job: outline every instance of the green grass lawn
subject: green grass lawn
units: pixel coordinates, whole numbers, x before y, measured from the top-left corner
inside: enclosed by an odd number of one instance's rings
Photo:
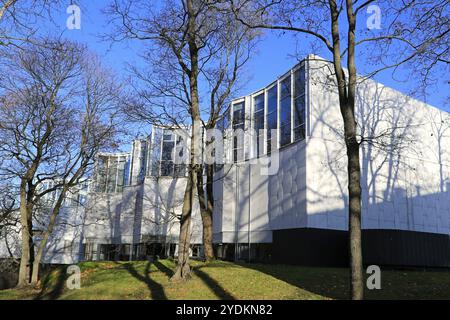
[[[346,299],[348,295],[348,270],[341,268],[313,268],[297,266],[253,264],[240,264],[218,261],[210,263],[193,262],[193,278],[187,282],[174,283],[168,282],[175,266],[172,260],[160,260],[153,263],[143,262],[85,262],[79,264],[82,272],[81,281],[81,289],[68,290],[65,284],[67,275],[63,266],[43,278],[41,290],[22,290],[12,289],[0,291],[0,299],[251,299]],[[367,290],[366,299],[450,299],[450,272],[394,271],[382,271],[381,290]]]

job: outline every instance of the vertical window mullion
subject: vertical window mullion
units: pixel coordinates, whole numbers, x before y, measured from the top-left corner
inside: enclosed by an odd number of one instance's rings
[[[172,138],[174,142],[174,144],[172,152],[171,159],[173,170],[172,168],[173,176],[175,176],[175,156],[177,145],[177,137],[174,132],[173,134],[172,132]]]
[[[106,161],[107,163],[105,173],[105,192],[108,193],[109,177],[110,158],[109,154],[107,157],[107,161]]]
[[[163,155],[163,146],[164,140],[163,142],[164,134],[164,129],[160,129],[162,133],[161,135],[160,144],[160,152],[158,161],[159,163],[159,167],[158,169],[160,178],[162,175],[162,165],[163,159],[162,161]]]
[[[257,146],[255,143],[254,135],[255,133],[255,116],[254,111],[255,113],[254,100],[254,96],[252,95],[250,96],[249,107],[249,118],[250,116],[248,135],[250,141],[249,142],[249,158],[253,158],[256,152],[257,155],[257,149],[256,151]]]
[[[276,130],[277,134],[276,144],[275,148],[278,149],[279,149],[280,143],[280,135],[281,137],[280,130],[280,125],[281,127],[280,119],[281,121],[280,112],[281,114],[280,105],[281,91],[280,80],[278,79],[276,83],[277,87],[277,126]]]
[[[291,119],[290,128],[291,142],[292,144],[295,140],[294,133],[294,124],[295,126],[294,119],[294,102],[296,91],[295,93],[294,84],[295,79],[294,78],[294,73],[291,69],[290,76],[291,81],[290,86],[291,93],[290,98],[290,111]]]
[[[118,182],[119,172],[119,168],[120,156],[117,156],[116,159],[117,159],[116,170],[116,176],[115,187],[114,192],[117,192],[118,188]]]
[[[267,121],[268,107],[268,91],[266,87],[264,90],[264,108],[263,115],[264,113],[263,120],[264,124],[263,129],[264,127],[263,136],[263,154],[267,154],[267,142],[268,144],[267,137],[267,133],[268,125]]]

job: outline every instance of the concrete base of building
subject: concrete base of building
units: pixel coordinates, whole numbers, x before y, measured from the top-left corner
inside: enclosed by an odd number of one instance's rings
[[[311,228],[299,228],[293,229],[273,230],[273,244],[250,244],[250,255],[248,248],[248,243],[229,244],[231,243],[215,244],[216,256],[220,259],[235,261],[267,262],[272,263],[324,267],[348,267],[349,258],[348,241],[348,231]],[[372,265],[400,267],[450,268],[450,236],[443,234],[398,230],[378,229],[362,230],[362,239],[363,261],[365,265]]]

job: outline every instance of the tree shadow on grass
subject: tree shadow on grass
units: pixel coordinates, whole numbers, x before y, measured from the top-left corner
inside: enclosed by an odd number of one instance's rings
[[[159,261],[157,260],[152,263],[157,267],[157,269],[164,273],[167,277],[171,278],[174,273],[173,270],[168,267]]]
[[[242,264],[243,267],[254,269],[304,290],[325,297],[333,299],[348,299],[349,295],[349,276],[348,269],[342,268],[330,268],[308,267],[302,267],[301,269],[297,266],[285,265],[263,264]]]
[[[42,281],[42,288],[38,295],[33,300],[55,300],[60,297],[64,290],[67,275],[64,268],[60,268],[58,271],[58,275],[54,283],[51,278],[51,273],[45,276]]]
[[[199,268],[193,268],[193,273],[199,277],[215,294],[219,299],[228,300],[235,300],[235,298],[223,288],[220,285],[216,280],[211,277],[206,273]]]
[[[150,292],[152,299],[157,300],[166,300],[168,299],[165,293],[162,285],[152,279],[149,275],[150,275],[151,261],[148,261],[145,267],[144,271],[144,275],[142,275],[134,268],[133,264],[129,263],[125,264],[124,267],[132,276],[146,284]]]
[[[192,267],[192,272],[196,275],[212,290],[218,298],[223,299],[230,300],[234,300],[235,298],[220,286],[216,280],[212,278],[206,273],[199,269],[202,267]],[[169,278],[171,278],[173,274],[173,270],[168,267],[159,261],[157,260],[152,263]]]

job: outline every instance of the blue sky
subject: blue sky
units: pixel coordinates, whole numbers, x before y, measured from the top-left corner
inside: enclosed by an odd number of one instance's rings
[[[106,66],[112,69],[120,76],[126,76],[125,67],[126,63],[140,63],[137,55],[143,43],[133,42],[115,43],[111,48],[109,43],[100,41],[99,35],[109,31],[106,18],[101,11],[109,1],[94,0],[82,3],[81,30],[69,30],[65,27],[68,15],[65,11],[65,5],[54,18],[56,26],[62,30],[67,38],[87,44],[90,49],[101,56]],[[250,77],[250,81],[247,81],[241,93],[249,93],[267,85],[292,67],[298,61],[294,56],[297,46],[296,40],[289,34],[282,35],[268,32],[258,46],[257,53],[253,55],[247,66],[247,72],[246,77]],[[437,85],[430,88],[427,96],[420,99],[439,108],[449,111],[449,106],[445,104],[445,100],[448,95],[448,74],[443,74]],[[385,72],[376,76],[375,80],[405,93],[410,93],[413,88],[413,82],[400,82],[393,80],[390,72]],[[357,64],[360,69],[364,68],[364,59],[358,59]],[[303,41],[301,50],[306,53],[308,41]]]

